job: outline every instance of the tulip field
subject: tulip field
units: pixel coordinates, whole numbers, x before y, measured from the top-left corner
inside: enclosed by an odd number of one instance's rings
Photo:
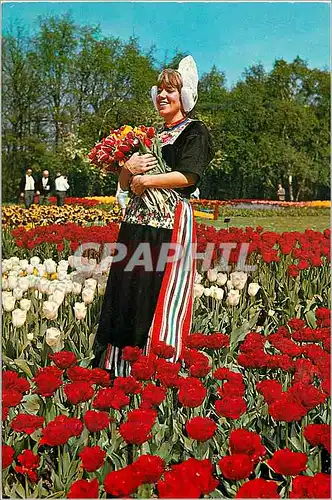
[[[34,207],[29,214],[9,213],[3,232],[2,293],[2,495],[6,498],[330,498],[330,230],[275,232],[252,227],[221,229],[200,223],[197,227],[199,259],[194,286],[194,312],[192,330],[181,358],[175,363],[166,361],[173,356],[173,348],[162,342],[156,345],[151,356],[146,357],[138,347],[125,347],[122,357],[131,363],[131,375],[111,380],[107,371],[92,367],[92,348],[112,257],[107,248],[117,240],[120,214],[116,211],[108,213],[107,225],[98,225],[100,215],[94,203],[67,208],[68,221],[62,211],[60,221],[53,214],[46,225],[37,226],[33,219],[49,208]],[[207,266],[203,256],[207,247],[213,249]],[[227,260],[221,248],[231,245]],[[32,218],[28,223],[21,223],[24,217]]]

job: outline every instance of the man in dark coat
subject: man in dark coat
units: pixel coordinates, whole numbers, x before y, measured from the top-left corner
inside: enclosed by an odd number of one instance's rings
[[[39,204],[48,204],[49,202],[49,198],[52,188],[52,183],[49,175],[49,171],[44,169],[42,177],[38,180],[37,185],[37,189],[40,193]]]

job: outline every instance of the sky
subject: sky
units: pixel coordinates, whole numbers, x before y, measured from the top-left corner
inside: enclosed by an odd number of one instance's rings
[[[37,30],[37,16],[60,15],[70,11],[75,22],[80,25],[100,25],[103,36],[118,37],[126,41],[133,35],[138,37],[143,50],[148,50],[154,43],[156,47],[155,56],[161,62],[172,57],[177,50],[193,56],[196,61],[200,76],[211,69],[213,65],[225,73],[228,85],[233,85],[240,79],[244,69],[253,64],[262,63],[267,71],[271,70],[275,59],[282,58],[290,63],[297,55],[306,60],[310,68],[328,69],[330,62],[329,46],[330,38],[329,28],[330,8],[329,3],[306,2],[302,3],[272,2],[244,2],[238,3],[214,2],[47,2],[7,2],[2,4],[2,28],[5,32],[10,23],[19,21],[30,32]]]

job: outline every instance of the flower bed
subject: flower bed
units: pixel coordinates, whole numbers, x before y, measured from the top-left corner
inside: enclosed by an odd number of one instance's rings
[[[131,376],[111,382],[106,371],[91,368],[92,348],[112,256],[76,259],[70,254],[79,244],[115,242],[119,224],[102,227],[85,227],[69,224],[27,230],[22,228],[12,231],[17,245],[8,238],[3,247],[9,258],[2,262],[3,341],[3,491],[5,496],[25,498],[81,498],[85,497],[190,498],[329,498],[328,454],[330,450],[329,384],[330,380],[330,311],[329,230],[283,233],[265,232],[260,228],[220,230],[202,225],[198,226],[198,252],[204,252],[207,244],[234,243],[227,270],[216,249],[210,266],[205,271],[201,262],[195,279],[193,332],[179,363],[169,363],[165,359],[172,356],[172,348],[162,343],[155,347],[154,356],[148,359],[136,348],[125,349],[124,356],[133,363]],[[256,265],[254,270],[240,271],[235,267],[244,244],[249,244],[246,265]]]
[[[2,225],[6,227],[14,227],[23,226],[30,227],[47,226],[51,224],[60,224],[75,223],[81,225],[85,225],[95,223],[106,223],[120,221],[122,217],[122,213],[120,208],[115,206],[109,211],[99,209],[91,207],[89,209],[79,205],[70,206],[66,205],[62,207],[45,205],[32,205],[29,210],[19,205],[11,205],[9,206],[4,206],[2,210]]]
[[[156,346],[152,358],[146,358],[137,347],[124,349],[124,358],[132,362],[132,375],[125,378],[118,377],[113,384],[104,370],[89,368],[91,357],[91,337],[100,287],[95,279],[87,277],[82,286],[76,273],[68,279],[68,263],[38,262],[38,257],[23,263],[14,258],[5,262],[6,272],[24,269],[27,274],[31,266],[44,276],[37,283],[22,275],[13,290],[24,289],[29,298],[20,299],[20,308],[10,311],[9,292],[4,297],[4,362],[7,368],[3,373],[3,482],[5,495],[41,498],[55,495],[62,498],[101,497],[105,492],[115,497],[199,497],[203,495],[232,498],[270,497],[295,498],[312,497],[329,498],[329,475],[322,473],[322,455],[330,449],[327,400],[329,389],[330,311],[323,308],[316,309],[312,327],[299,318],[292,318],[279,327],[258,332],[247,331],[244,337],[236,338],[234,333],[195,333],[190,336],[181,363],[168,363],[165,359],[173,355],[173,348],[162,343]],[[235,291],[242,287],[239,277],[230,276]],[[40,308],[37,303],[45,297],[49,298]],[[57,283],[52,278],[55,270],[57,274]]]
[[[75,197],[66,197],[65,200],[65,204],[68,205],[82,205],[88,207],[99,205],[100,203],[98,200],[89,198],[81,197],[83,198]],[[56,203],[57,201],[56,197],[52,195],[49,199],[50,204],[51,203]]]
[[[199,206],[213,208],[217,205],[218,206],[235,206],[241,204],[262,205],[271,206],[290,207],[299,208],[306,207],[329,208],[331,207],[331,201],[327,200],[319,201],[320,200],[298,202],[267,200],[245,199],[219,200],[211,200],[203,199],[195,200],[191,199],[190,202],[195,206]]]

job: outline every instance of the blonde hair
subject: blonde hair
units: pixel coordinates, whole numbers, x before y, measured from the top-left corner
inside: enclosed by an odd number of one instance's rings
[[[172,88],[177,89],[180,94],[181,94],[181,90],[183,85],[182,78],[179,72],[173,69],[164,69],[160,74],[158,77],[157,84],[158,88],[164,87],[167,88]]]

